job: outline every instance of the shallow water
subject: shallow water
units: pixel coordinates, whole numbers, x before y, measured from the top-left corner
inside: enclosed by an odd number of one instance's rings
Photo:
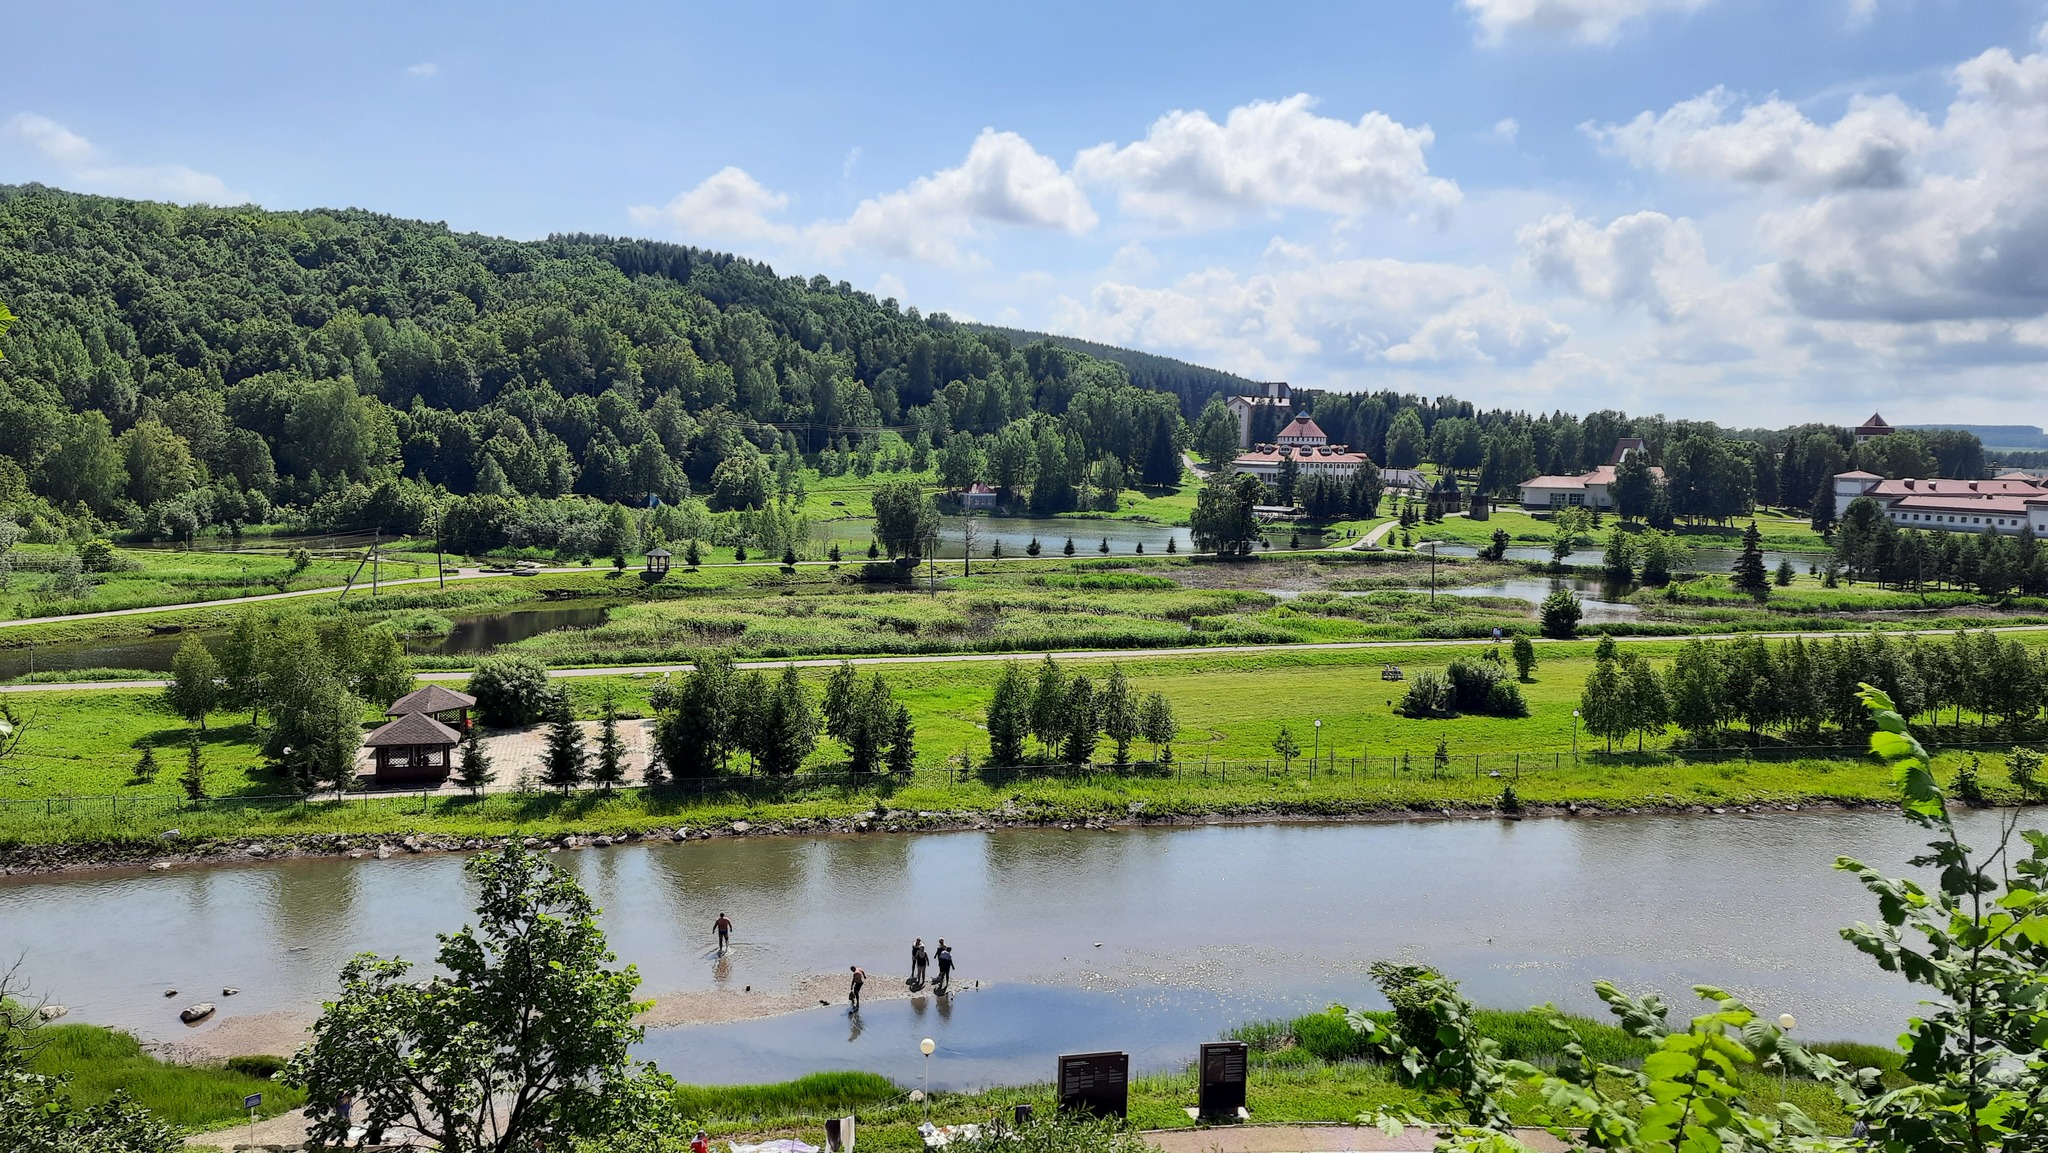
[[[998,542],[1005,557],[1025,557],[1031,540],[1037,539],[1043,557],[1062,556],[1067,539],[1074,541],[1076,558],[1100,557],[1102,541],[1108,541],[1110,556],[1130,556],[1141,543],[1146,555],[1165,555],[1170,540],[1178,553],[1187,553],[1193,548],[1188,528],[1122,520],[1070,518],[976,517],[975,557],[988,557]],[[815,522],[810,535],[820,551],[838,542],[845,560],[861,559],[873,537],[873,521],[869,518]],[[1266,532],[1265,539],[1272,548],[1286,548],[1297,535],[1302,548],[1320,548],[1328,539],[1320,532],[1281,527]],[[959,560],[964,554],[962,517],[942,518],[939,558]]]
[[[769,1020],[654,1030],[645,1047],[682,1078],[727,1083],[854,1066],[914,1078],[916,1034],[935,1037],[947,1058],[934,1083],[968,1085],[1050,1076],[1051,1054],[1113,1044],[1161,1068],[1233,1022],[1373,1000],[1365,968],[1385,956],[1427,960],[1459,978],[1477,1003],[1510,1008],[1549,1001],[1597,1013],[1589,982],[1600,977],[1665,990],[1682,1016],[1694,981],[1728,986],[1764,1012],[1795,1012],[1806,1036],[1883,1040],[1895,1034],[1917,999],[1912,988],[1875,970],[1835,932],[1875,911],[1857,886],[1829,866],[1844,852],[1897,871],[1919,843],[1915,828],[1892,814],[1781,814],[1746,816],[1272,825],[1093,832],[1041,830],[822,838],[740,838],[559,853],[553,857],[592,891],[619,959],[639,965],[646,994],[723,989],[787,990],[805,978],[863,964],[878,989],[902,978],[910,939],[948,937],[959,953],[961,992],[947,1014],[901,1000],[872,1002],[855,1037],[842,1007]],[[465,922],[471,897],[455,856],[400,856],[390,860],[318,860],[0,880],[0,956],[24,958],[23,973],[78,1020],[116,1025],[158,1040],[183,1034],[175,1009],[230,984],[243,989],[223,1013],[314,1012],[346,957],[363,950],[430,958],[436,932]],[[712,954],[709,923],[724,911],[737,922],[734,950],[722,965]],[[1996,814],[1967,815],[1966,829],[1988,838]]]

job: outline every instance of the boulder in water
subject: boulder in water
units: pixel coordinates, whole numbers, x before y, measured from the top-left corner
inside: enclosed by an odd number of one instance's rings
[[[38,1017],[44,1021],[50,1021],[62,1017],[68,1013],[68,1007],[60,1004],[44,1005],[38,1011]]]
[[[180,1020],[185,1023],[192,1024],[203,1020],[212,1015],[216,1010],[216,1006],[209,1002],[202,1002],[187,1007],[179,1012]]]

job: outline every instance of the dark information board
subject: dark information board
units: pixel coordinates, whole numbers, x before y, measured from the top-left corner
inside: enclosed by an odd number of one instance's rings
[[[1100,1117],[1127,1118],[1129,1058],[1125,1052],[1099,1052],[1095,1053],[1060,1055],[1058,1062],[1058,1089],[1061,1108],[1078,1110]]]
[[[1248,1044],[1241,1042],[1214,1042],[1201,1045],[1198,1067],[1199,1073],[1198,1112],[1203,1119],[1236,1121],[1245,1105],[1248,1068]]]

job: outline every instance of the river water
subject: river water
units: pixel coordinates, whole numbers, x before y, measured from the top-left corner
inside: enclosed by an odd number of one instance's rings
[[[1109,546],[1108,556],[1133,556],[1141,544],[1146,555],[1165,555],[1170,541],[1178,553],[1186,554],[1193,548],[1189,528],[1124,520],[1076,518],[978,517],[973,519],[976,535],[975,556],[987,557],[998,542],[1005,557],[1025,557],[1031,540],[1038,540],[1042,556],[1063,556],[1066,540],[1073,540],[1077,557],[1101,556],[1104,542]],[[873,538],[873,520],[863,518],[814,522],[809,532],[821,555],[833,542],[838,544],[849,561],[863,555]],[[1321,548],[1328,540],[1322,532],[1279,524],[1264,533],[1268,547],[1285,549],[1298,539],[1302,548]],[[964,549],[964,518],[942,517],[939,551],[940,559],[961,559]]]
[[[1837,937],[1837,928],[1874,915],[1874,905],[1831,862],[1844,852],[1897,872],[1921,840],[1897,815],[1778,813],[1747,816],[1262,825],[1092,832],[1033,830],[822,838],[746,838],[563,852],[554,857],[592,892],[618,957],[639,966],[646,994],[755,989],[765,996],[862,963],[878,991],[899,983],[912,937],[947,938],[958,950],[960,992],[951,1000],[874,1000],[856,1022],[839,1006],[748,1022],[652,1029],[643,1049],[684,1080],[733,1083],[860,1067],[914,1082],[919,1036],[940,1043],[933,1084],[956,1087],[1046,1079],[1056,1052],[1127,1048],[1140,1068],[1168,1068],[1236,1022],[1374,1001],[1365,968],[1380,957],[1423,959],[1458,977],[1478,1004],[1515,1008],[1546,1001],[1597,1014],[1594,978],[1665,991],[1682,1018],[1693,982],[1720,983],[1766,1013],[1795,1012],[1803,1036],[1881,1041],[1896,1035],[1916,1001],[1915,989],[1880,972]],[[436,932],[465,922],[471,900],[458,857],[402,855],[391,860],[316,860],[0,880],[0,957],[20,956],[37,992],[72,1007],[72,1019],[121,1026],[153,1040],[182,1036],[175,1009],[230,984],[242,990],[224,1013],[314,1012],[346,957],[363,950],[429,959]],[[737,922],[734,950],[722,963],[711,953],[709,925],[723,911]],[[1968,815],[1965,830],[1988,841],[1996,816]]]

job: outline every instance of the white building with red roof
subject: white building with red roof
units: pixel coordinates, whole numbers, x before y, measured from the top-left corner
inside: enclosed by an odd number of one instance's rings
[[[1584,507],[1609,512],[1614,506],[1611,490],[1619,463],[1633,452],[1645,451],[1643,440],[1625,437],[1618,443],[1609,463],[1582,474],[1538,476],[1520,484],[1521,504],[1526,512],[1553,511],[1568,507]],[[1651,474],[1661,484],[1664,475],[1662,468],[1651,466]]]
[[[2048,536],[2048,483],[2023,473],[2011,472],[1989,480],[1926,479],[1910,478],[1888,479],[1863,470],[1834,475],[1835,512],[1838,520],[1854,500],[1868,495],[1885,509],[1889,521],[1902,528],[1941,531],[1979,533],[1989,530],[2000,534]]]
[[[1292,413],[1291,387],[1285,382],[1269,382],[1262,385],[1262,394],[1229,396],[1225,406],[1238,421],[1240,448],[1252,447],[1253,413],[1265,409],[1273,414],[1275,427],[1287,424]]]

